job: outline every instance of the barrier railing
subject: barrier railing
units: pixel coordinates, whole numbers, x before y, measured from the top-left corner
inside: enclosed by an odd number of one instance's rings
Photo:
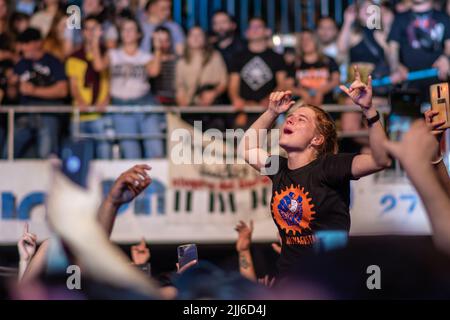
[[[112,138],[106,135],[82,134],[80,131],[80,113],[79,109],[68,106],[0,106],[0,113],[6,113],[8,118],[7,146],[7,158],[10,162],[14,160],[14,144],[15,118],[16,114],[72,114],[71,120],[73,128],[71,131],[74,138],[90,138],[99,140]],[[231,106],[192,107],[187,107],[169,106],[165,107],[161,106],[131,106],[110,106],[106,108],[104,114],[110,114],[157,113],[161,114],[172,113],[179,115],[186,114],[232,114],[237,111]],[[332,105],[324,105],[323,109],[328,112],[336,113],[351,112],[361,112],[360,108],[356,106]],[[151,135],[134,134],[130,135],[114,135],[114,140],[129,139],[160,139],[164,140],[167,138],[165,134],[161,135]],[[338,132],[339,138],[364,137],[368,135],[367,129],[349,132]],[[265,107],[247,107],[242,110],[250,114],[258,114],[265,111]],[[377,107],[381,113],[386,114],[390,112],[390,106]],[[99,112],[94,108],[89,108],[87,112]]]

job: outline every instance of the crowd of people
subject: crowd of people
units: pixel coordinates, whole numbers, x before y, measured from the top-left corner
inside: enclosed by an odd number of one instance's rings
[[[183,266],[177,265],[169,272],[158,274],[151,270],[151,253],[144,239],[138,244],[131,246],[129,257],[109,240],[119,208],[134,199],[151,184],[151,166],[137,165],[122,173],[116,180],[105,198],[101,199],[98,184],[94,182],[88,190],[81,188],[70,181],[60,170],[58,161],[52,160],[53,169],[47,205],[49,222],[55,235],[39,244],[38,240],[25,223],[23,234],[18,243],[19,255],[18,284],[9,283],[8,296],[15,299],[223,299],[312,299],[411,298],[415,299],[448,298],[450,293],[450,278],[448,274],[450,247],[450,178],[438,147],[446,130],[441,128],[443,121],[435,121],[436,111],[427,111],[424,120],[417,120],[401,142],[390,142],[384,134],[378,117],[370,115],[373,110],[371,84],[362,84],[360,73],[356,70],[354,83],[348,88],[343,88],[368,117],[371,134],[370,140],[375,155],[336,154],[336,138],[330,144],[323,140],[337,134],[331,118],[318,108],[305,104],[294,107],[290,92],[274,92],[270,97],[269,109],[253,124],[253,128],[261,128],[289,109],[289,115],[283,125],[283,137],[280,142],[289,151],[279,171],[271,176],[274,191],[291,182],[291,195],[295,194],[292,183],[300,183],[311,191],[314,197],[321,197],[315,209],[316,215],[312,224],[309,218],[298,218],[291,209],[293,202],[280,203],[277,210],[272,205],[272,214],[280,233],[279,243],[272,243],[273,250],[279,255],[277,272],[274,277],[261,273],[252,256],[253,221],[240,221],[235,228],[238,234],[235,247],[239,271],[226,271],[210,263],[201,255]],[[337,232],[348,232],[350,218],[348,210],[348,191],[346,187],[350,180],[381,170],[390,160],[386,155],[390,155],[402,163],[424,204],[432,229],[432,236],[436,250],[428,248],[424,250],[407,243],[403,246],[388,246],[384,243],[369,243],[360,247],[345,243],[330,249],[318,240],[319,232],[313,242],[296,243],[293,238],[320,231]],[[365,287],[364,268],[375,263],[383,266],[383,290],[376,294]],[[82,270],[79,291],[66,290],[68,285],[66,268],[75,263]],[[290,232],[286,232],[280,219],[290,211]],[[271,204],[277,202],[275,191]],[[292,139],[302,134],[304,139]],[[67,206],[68,201],[73,201],[74,205]]]
[[[277,90],[291,90],[296,97],[307,103],[319,106],[323,104],[349,104],[350,100],[337,89],[339,81],[349,83],[354,80],[353,67],[357,65],[365,81],[370,73],[375,78],[390,76],[393,84],[418,89],[426,102],[429,83],[438,82],[436,78],[406,83],[408,72],[433,68],[438,68],[439,79],[447,80],[450,68],[450,19],[446,12],[450,6],[431,0],[400,1],[395,4],[387,1],[381,5],[381,24],[379,29],[368,28],[368,7],[374,3],[369,0],[359,1],[345,9],[342,27],[331,17],[318,17],[316,30],[303,30],[298,36],[296,48],[287,48],[282,55],[275,52],[271,38],[273,32],[261,17],[250,18],[247,30],[239,32],[234,17],[224,11],[215,12],[211,19],[211,33],[198,26],[185,30],[171,19],[172,4],[170,0],[132,1],[82,0],[81,30],[68,28],[66,9],[74,1],[44,0],[20,0],[14,2],[0,0],[0,105],[45,106],[70,104],[81,112],[79,133],[103,137],[96,141],[96,158],[111,159],[113,143],[119,143],[121,156],[125,158],[156,158],[164,156],[164,145],[161,136],[165,131],[164,115],[156,113],[111,114],[105,113],[106,106],[141,105],[150,106],[165,105],[185,107],[196,106],[232,105],[236,112],[232,115],[185,115],[187,121],[202,120],[205,128],[248,128],[258,115],[244,113],[244,107],[268,106],[270,92]],[[47,157],[58,150],[70,133],[68,115],[31,113],[15,115],[14,157]],[[344,113],[333,116],[343,131],[349,132],[364,129],[361,113]],[[6,157],[6,119],[4,113],[0,121],[0,156]],[[375,88],[375,105],[387,105],[388,87]],[[368,140],[358,140],[358,149],[368,148]],[[131,139],[134,134],[141,139]]]

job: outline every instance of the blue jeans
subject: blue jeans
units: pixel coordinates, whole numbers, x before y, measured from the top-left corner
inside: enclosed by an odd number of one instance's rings
[[[51,154],[58,154],[58,151],[60,120],[57,115],[50,115],[44,114],[42,115],[36,114],[32,115],[21,116],[15,120],[14,139],[14,157],[17,158],[23,157],[27,148],[35,137],[37,138],[37,150],[39,158],[46,158]]]
[[[84,121],[80,122],[80,133],[84,134],[105,135],[107,123],[108,121],[112,122],[111,116],[104,116],[98,119],[90,121]],[[108,140],[94,140],[95,150],[96,155],[95,155],[97,159],[112,159],[112,143]]]
[[[136,114],[114,114],[113,117],[114,128],[117,135],[129,135],[134,134],[151,135],[155,134],[159,135],[163,133],[163,130],[165,118],[162,114],[146,114],[138,113]],[[144,154],[144,158],[162,158],[164,155],[164,145],[161,138],[149,138],[143,140],[143,155],[139,141],[135,139],[120,139],[120,146],[124,159],[141,159]],[[152,96],[147,96],[133,100],[128,100],[112,99],[113,105],[152,105],[156,103]]]

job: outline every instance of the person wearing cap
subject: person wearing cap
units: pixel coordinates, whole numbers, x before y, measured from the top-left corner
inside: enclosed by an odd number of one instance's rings
[[[22,55],[22,59],[14,66],[15,82],[18,86],[19,94],[19,103],[23,106],[36,106],[63,105],[65,99],[68,94],[68,84],[63,65],[56,57],[44,51],[42,37],[39,30],[32,28],[28,28],[18,36],[17,40],[20,44]],[[60,122],[58,115],[52,114],[34,114],[19,115],[16,119],[14,134],[14,157],[23,157],[27,151],[27,147],[35,136],[37,140],[37,153],[40,158],[46,158],[52,153],[57,154],[58,150],[58,141]]]

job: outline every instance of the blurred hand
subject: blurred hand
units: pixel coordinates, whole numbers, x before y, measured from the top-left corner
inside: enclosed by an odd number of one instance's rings
[[[373,77],[369,76],[367,85],[362,82],[359,70],[356,64],[354,68],[355,77],[355,81],[351,84],[350,89],[343,85],[340,86],[340,89],[346,93],[352,100],[356,104],[360,106],[364,110],[369,110],[372,106],[372,98],[373,94],[372,87],[372,78]]]
[[[159,31],[154,33],[153,34],[153,47],[155,51],[155,52],[160,51],[161,51],[162,46],[161,35],[161,34],[165,34],[163,32]]]
[[[272,288],[275,282],[276,278],[274,276],[271,280],[268,274],[264,278],[260,278],[258,279],[258,283],[269,288]]]
[[[278,235],[278,243],[275,242],[271,245],[273,250],[278,254],[281,254],[282,246],[282,240],[279,234]]]
[[[37,237],[35,234],[29,232],[29,228],[28,223],[25,223],[22,236],[18,242],[18,248],[20,260],[21,261],[29,262],[34,255],[36,251],[36,247]]]
[[[200,95],[199,100],[200,107],[201,106],[211,106],[214,102],[216,98],[216,94],[214,90],[207,90],[209,91],[205,91]]]
[[[133,263],[137,265],[141,265],[145,264],[150,260],[151,256],[149,248],[146,245],[145,240],[143,237],[141,241],[139,244],[131,246],[131,255]]]
[[[236,243],[236,248],[237,252],[247,251],[250,250],[251,240],[252,235],[253,231],[253,220],[250,220],[249,224],[248,226],[245,222],[241,221],[236,225],[235,229],[238,233],[238,239]]]
[[[394,84],[398,84],[407,80],[409,71],[405,66],[401,65],[390,75],[391,82]]]
[[[270,111],[277,116],[286,112],[296,103],[292,100],[292,92],[290,91],[277,91],[279,92],[274,92],[270,95],[269,100],[269,105],[268,110]]]
[[[246,104],[245,100],[244,100],[240,98],[235,98],[237,99],[234,99],[232,103],[234,108],[235,108],[236,111],[242,111],[244,108]]]
[[[110,103],[110,101],[109,99],[105,99],[105,100],[96,104],[96,109],[97,111],[102,113],[106,112],[106,110]]]
[[[344,21],[349,24],[353,24],[356,20],[357,16],[357,12],[355,6],[353,5],[349,5],[351,6],[348,6],[344,13]]]
[[[448,57],[447,57],[444,55],[442,55],[436,60],[432,66],[438,69],[438,75],[439,79],[444,81],[447,80],[450,70],[450,63]]]
[[[108,195],[108,200],[117,206],[130,202],[135,198],[150,185],[152,181],[150,177],[147,172],[151,170],[151,167],[147,165],[137,165],[132,168],[122,173],[119,177],[115,182]]]
[[[100,25],[95,28],[93,36],[93,43],[96,45],[100,45],[101,41],[101,36],[102,38],[103,32],[101,27]]]
[[[439,145],[435,137],[431,134],[430,129],[423,120],[418,120],[413,123],[410,130],[405,134],[400,142],[389,141],[385,142],[385,147],[388,153],[399,160],[406,169],[414,170],[417,166],[427,165],[431,162],[438,150]]]
[[[27,81],[25,81],[20,83],[19,91],[22,95],[29,96],[33,96],[35,92],[36,87],[31,83]]]
[[[443,135],[446,129],[439,129],[440,127],[446,123],[446,121],[445,120],[441,121],[436,121],[432,119],[439,114],[439,113],[440,112],[429,109],[424,113],[425,121],[429,129],[435,136],[438,142],[440,142]]]
[[[182,274],[183,273],[190,268],[196,265],[198,262],[197,260],[193,260],[182,267],[180,269],[179,263],[176,263],[177,271],[178,274]]]

